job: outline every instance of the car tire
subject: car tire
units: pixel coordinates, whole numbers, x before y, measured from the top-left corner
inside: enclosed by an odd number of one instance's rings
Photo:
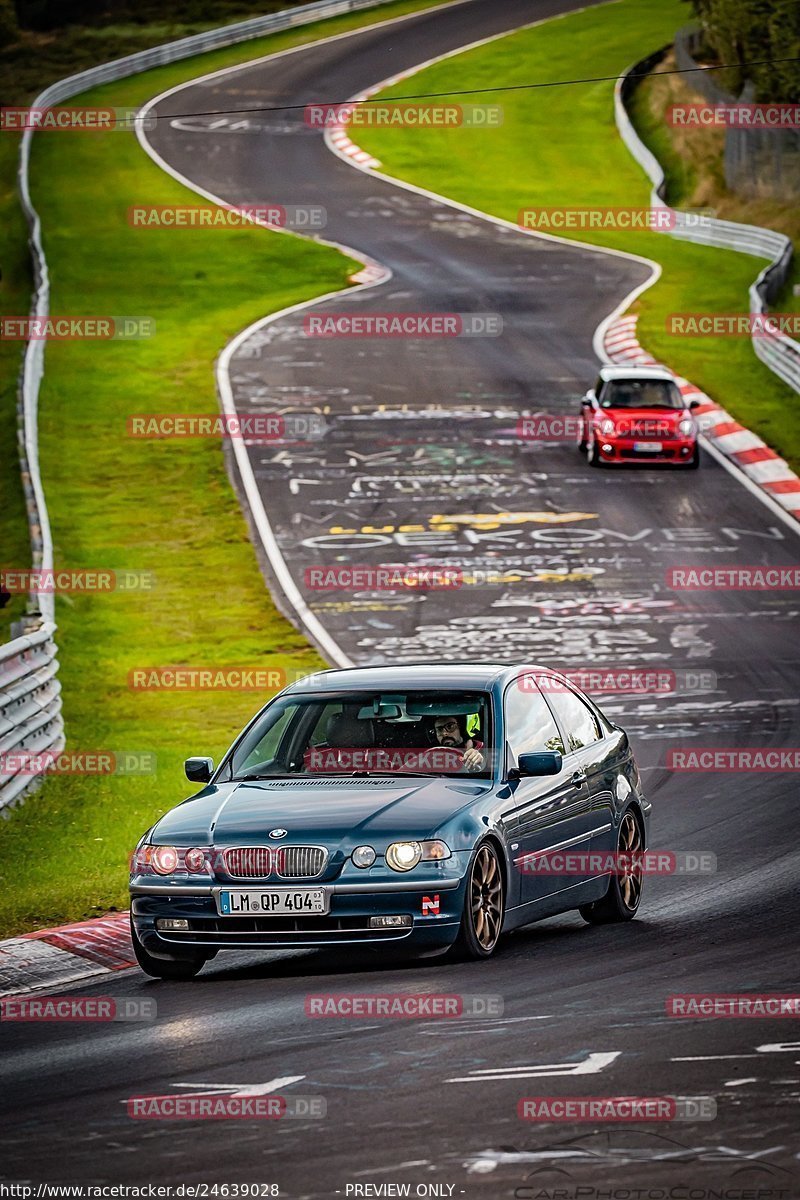
[[[195,977],[208,959],[207,955],[195,956],[188,958],[155,957],[146,950],[138,938],[132,920],[131,923],[131,936],[135,957],[140,967],[144,973],[154,978],[177,981],[187,981]]]
[[[611,874],[606,895],[597,901],[579,907],[579,913],[588,924],[597,925],[628,921],[634,918],[638,910],[642,892],[642,871],[625,874]],[[634,811],[629,808],[622,818],[617,837],[617,852],[621,854],[643,851],[642,827]]]
[[[694,456],[686,465],[686,469],[699,469],[701,454],[699,445],[696,444]]]
[[[606,465],[600,456],[597,447],[597,440],[593,436],[587,443],[586,450],[586,454],[589,465],[595,468],[601,468]]]
[[[463,912],[458,935],[451,951],[452,957],[459,960],[479,960],[488,958],[495,952],[502,929],[505,912],[505,888],[499,853],[492,842],[484,841],[477,848],[470,863]]]

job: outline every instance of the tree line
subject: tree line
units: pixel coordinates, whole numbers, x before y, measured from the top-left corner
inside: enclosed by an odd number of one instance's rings
[[[748,80],[754,85],[756,101],[800,102],[800,61],[774,61],[800,58],[800,3],[796,0],[689,0],[702,31],[704,59],[737,65],[726,77],[724,86],[738,95]],[[745,67],[740,64],[767,59],[773,61]]]

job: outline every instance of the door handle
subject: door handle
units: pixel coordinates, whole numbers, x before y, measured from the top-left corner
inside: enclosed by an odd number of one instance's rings
[[[575,770],[570,778],[570,782],[573,787],[578,788],[586,781],[586,775],[583,771]]]

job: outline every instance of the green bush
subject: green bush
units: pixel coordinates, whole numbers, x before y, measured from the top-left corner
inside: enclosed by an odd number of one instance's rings
[[[800,57],[800,4],[795,0],[690,0],[702,29],[706,46],[719,62],[739,64],[761,60],[782,60]],[[800,61],[774,61],[737,69],[727,74],[725,85],[738,95],[749,78],[755,86],[755,99],[761,101],[796,101],[800,92]]]

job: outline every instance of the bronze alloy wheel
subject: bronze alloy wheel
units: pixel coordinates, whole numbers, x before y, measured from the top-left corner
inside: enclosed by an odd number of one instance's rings
[[[473,864],[469,888],[469,912],[475,939],[483,952],[487,954],[491,953],[497,942],[502,927],[503,913],[503,888],[502,875],[496,853],[491,845],[485,844],[479,849]]]
[[[641,856],[644,848],[641,824],[635,813],[631,809],[622,816],[617,837],[617,871],[609,876],[608,890],[601,899],[580,906],[579,912],[587,922],[596,925],[630,920],[636,915],[642,895],[643,875]]]
[[[642,869],[641,862],[642,840],[639,825],[632,813],[628,812],[621,823],[618,840],[619,855],[623,856],[620,870],[619,883],[622,900],[627,908],[634,911],[638,908],[642,891]],[[626,861],[629,854],[632,861]]]
[[[496,951],[504,920],[504,877],[497,847],[490,841],[486,841],[476,848],[470,864],[467,880],[461,920],[456,940],[449,950],[449,956],[456,961],[487,959]]]

